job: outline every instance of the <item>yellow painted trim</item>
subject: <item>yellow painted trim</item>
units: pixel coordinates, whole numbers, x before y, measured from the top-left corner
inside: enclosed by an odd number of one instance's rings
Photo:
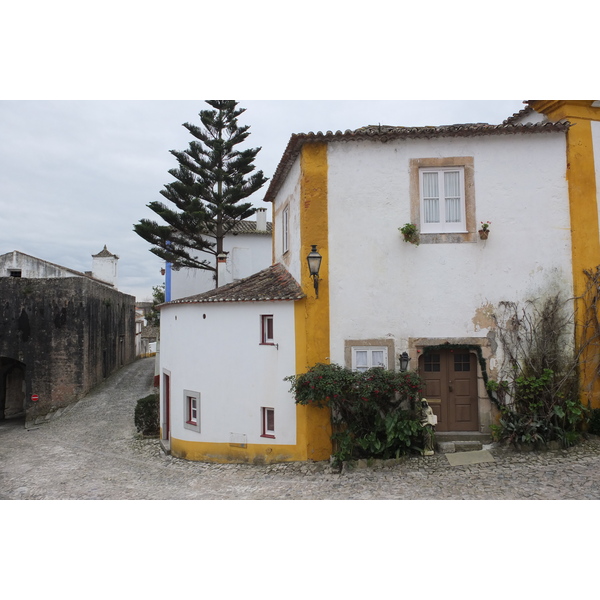
[[[573,123],[576,119],[600,120],[600,107],[592,107],[592,100],[554,100],[550,101],[534,101],[529,104],[536,111],[545,115],[552,121],[557,121],[565,119]]]
[[[244,447],[231,445],[226,443],[194,442],[170,438],[170,451],[173,456],[192,461],[201,461],[221,463],[241,463],[264,464],[306,460],[298,445],[254,444],[248,444]]]
[[[329,313],[328,233],[327,188],[328,176],[327,143],[312,143],[303,145],[300,157],[300,236],[301,286],[306,296],[305,300],[295,302],[296,374],[303,373],[316,364],[329,362],[329,336],[330,332]],[[305,460],[326,460],[332,455],[330,410],[326,409],[299,405],[296,410],[297,424],[297,444]],[[311,245],[317,245],[318,252],[323,256],[319,277],[319,298],[315,297],[313,281],[309,274],[305,258],[311,250]]]
[[[572,124],[567,133],[567,170],[566,175],[568,183],[571,229],[573,283],[575,298],[580,298],[576,302],[576,345],[582,348],[591,332],[585,326],[586,315],[584,302],[580,299],[587,289],[588,281],[583,270],[594,270],[600,263],[600,229],[598,219],[597,188],[591,120],[600,121],[600,108],[590,106],[593,101],[538,101],[530,103],[533,109],[544,114],[551,120],[567,120]],[[600,381],[596,376],[599,357],[599,349],[594,347],[582,356],[580,363],[580,381],[582,392],[581,401],[595,408],[600,408]]]

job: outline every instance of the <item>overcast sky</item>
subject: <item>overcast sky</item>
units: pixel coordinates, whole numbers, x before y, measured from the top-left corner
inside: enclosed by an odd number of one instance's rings
[[[146,217],[157,218],[146,206],[150,201],[163,199],[159,191],[174,178],[167,172],[178,164],[168,150],[184,150],[192,138],[181,124],[188,122],[199,124],[198,113],[209,106],[202,101],[35,101],[0,100],[0,254],[16,250],[80,271],[90,270],[92,258],[106,244],[108,249],[119,256],[119,289],[141,300],[150,299],[152,287],[162,282],[160,260],[149,251],[150,245],[133,232],[133,224]],[[247,109],[238,121],[250,125],[249,147],[262,147],[255,164],[270,179],[292,133],[353,129],[370,124],[414,126],[478,122],[498,123],[523,107],[522,100],[506,101],[242,101],[239,106]],[[262,202],[268,183],[251,199],[255,205],[267,207],[271,219],[270,205]]]

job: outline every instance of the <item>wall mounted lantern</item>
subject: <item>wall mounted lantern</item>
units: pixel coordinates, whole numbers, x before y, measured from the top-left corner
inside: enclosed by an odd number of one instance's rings
[[[408,368],[409,361],[411,360],[406,351],[405,351],[400,355],[399,359],[400,365],[400,371],[402,372],[406,372]]]
[[[322,257],[317,251],[317,245],[311,245],[312,247],[311,251],[307,257],[308,266],[310,274],[313,279],[316,298],[318,298],[318,283],[319,279],[318,277],[322,259]]]

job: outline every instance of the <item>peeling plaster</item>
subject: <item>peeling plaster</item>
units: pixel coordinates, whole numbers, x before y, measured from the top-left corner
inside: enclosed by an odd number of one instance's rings
[[[495,328],[495,322],[494,317],[495,309],[491,302],[483,305],[477,309],[473,318],[472,321],[473,322],[475,331],[479,331],[482,329],[491,329]]]

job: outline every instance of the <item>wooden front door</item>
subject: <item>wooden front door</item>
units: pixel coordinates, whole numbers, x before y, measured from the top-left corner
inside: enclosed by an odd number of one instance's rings
[[[436,350],[422,355],[419,360],[419,370],[425,385],[425,397],[439,420],[435,431],[446,432],[479,431],[477,385],[477,365],[475,355],[465,350],[457,349],[453,350]]]

